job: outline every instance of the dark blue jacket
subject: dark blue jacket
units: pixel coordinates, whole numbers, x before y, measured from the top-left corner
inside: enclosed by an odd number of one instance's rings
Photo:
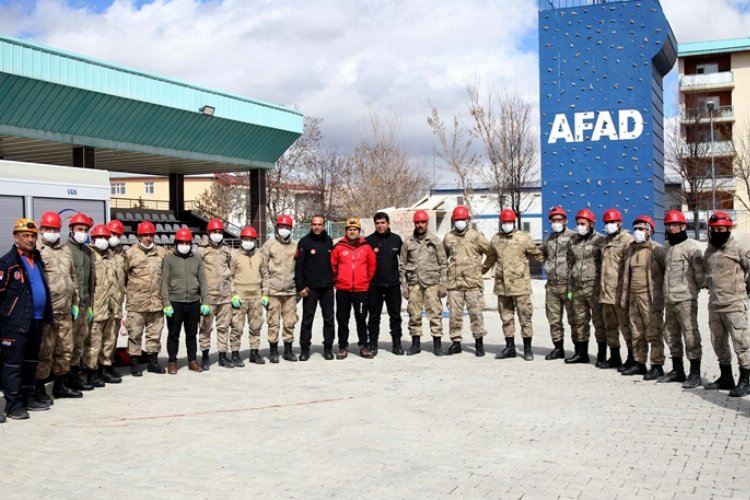
[[[295,285],[297,292],[306,288],[325,288],[332,287],[334,283],[333,272],[331,267],[330,258],[334,243],[325,230],[319,236],[311,232],[300,240],[297,245],[297,252],[295,260]]]
[[[29,278],[16,245],[13,245],[10,251],[0,258],[0,336],[4,340],[11,341],[21,335],[25,335],[29,330],[34,313],[34,305]],[[44,318],[44,322],[51,323],[53,318],[52,313],[51,298],[49,288],[45,278],[44,267],[40,252],[36,248],[33,252],[34,265],[39,267],[46,295],[46,302]]]
[[[376,273],[371,282],[371,286],[397,286],[400,284],[399,265],[399,256],[403,242],[400,236],[389,230],[383,234],[375,232],[366,237],[367,242],[371,245],[376,254],[377,262]]]

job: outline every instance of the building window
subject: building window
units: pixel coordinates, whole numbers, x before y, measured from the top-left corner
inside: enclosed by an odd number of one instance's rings
[[[152,182],[146,182],[144,183],[145,189],[145,194],[154,194],[154,183]]]
[[[124,195],[126,194],[126,190],[125,183],[121,182],[115,182],[111,184],[111,194],[114,195]]]
[[[696,74],[711,74],[719,72],[719,67],[718,63],[700,63],[696,65]]]
[[[530,222],[524,222],[522,223],[523,227],[523,232],[529,233],[531,230],[531,226]]]

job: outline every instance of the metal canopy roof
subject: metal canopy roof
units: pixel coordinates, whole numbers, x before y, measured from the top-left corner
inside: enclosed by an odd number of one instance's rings
[[[257,168],[270,168],[278,158],[302,133],[303,115],[298,111],[192,85],[86,58],[0,35],[0,156],[12,160],[72,165],[72,148],[76,146],[94,147],[96,168],[150,174],[223,172]],[[203,106],[216,108],[213,116],[200,113]]]
[[[706,55],[710,54],[746,51],[750,51],[750,37],[743,38],[702,41],[698,42],[680,43],[678,49],[678,53],[679,57],[685,57],[697,55]]]

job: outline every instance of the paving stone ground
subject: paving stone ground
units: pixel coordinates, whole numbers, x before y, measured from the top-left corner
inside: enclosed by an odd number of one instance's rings
[[[544,311],[544,282],[534,281],[535,361],[493,359],[502,346],[498,313],[486,310],[488,356],[476,359],[470,339],[461,355],[438,358],[427,352],[411,357],[393,356],[384,341],[377,359],[323,360],[319,345],[322,337],[319,317],[314,330],[315,351],[310,361],[227,370],[214,363],[208,373],[189,373],[182,358],[177,376],[146,374],[138,380],[126,375],[122,384],[88,392],[82,400],[58,400],[51,411],[33,413],[28,421],[10,421],[0,426],[0,448],[3,454],[0,482],[0,498],[327,498],[650,498],[703,499],[713,497],[750,498],[749,441],[750,398],[729,398],[725,392],[681,389],[677,384],[659,384],[585,366],[542,359],[551,347]],[[704,291],[700,316],[704,345],[704,378],[716,378],[719,369],[709,343]]]

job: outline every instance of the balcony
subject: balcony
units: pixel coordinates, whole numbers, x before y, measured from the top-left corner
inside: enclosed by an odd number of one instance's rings
[[[690,122],[695,123],[695,121],[709,123],[711,119],[711,114],[706,107],[683,108],[681,110],[681,121],[684,123]],[[713,122],[720,122],[735,121],[735,112],[733,104],[726,106],[721,106],[713,111]]]
[[[705,74],[685,75],[680,78],[680,91],[685,92],[700,91],[709,90],[728,89],[734,88],[733,71],[720,72]]]
[[[683,144],[681,154],[684,158],[693,155],[710,158],[712,154],[716,157],[733,156],[735,152],[733,141],[729,140],[723,140],[713,142],[713,152],[712,149],[712,144],[709,142],[704,142],[692,144]]]

